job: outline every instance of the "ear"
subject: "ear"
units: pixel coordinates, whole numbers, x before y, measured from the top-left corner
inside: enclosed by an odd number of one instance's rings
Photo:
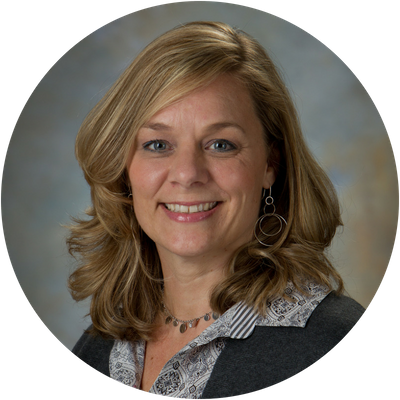
[[[280,153],[279,151],[274,144],[272,144],[269,149],[268,159],[267,161],[266,168],[264,176],[263,184],[263,188],[268,189],[273,185],[275,181],[278,174],[278,170],[280,161]]]
[[[268,189],[274,184],[276,177],[276,172],[274,166],[273,168],[273,163],[269,163],[266,165],[266,169],[264,175],[263,184],[263,188]]]

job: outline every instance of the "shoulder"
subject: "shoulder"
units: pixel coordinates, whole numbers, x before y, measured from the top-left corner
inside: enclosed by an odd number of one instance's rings
[[[304,355],[307,348],[314,354],[318,353],[322,355],[335,346],[353,327],[362,315],[365,310],[361,305],[354,300],[348,297],[336,294],[332,292],[321,301],[312,312],[304,326],[305,327],[299,327],[294,323],[288,326],[257,326],[248,341],[248,344],[252,343],[255,348],[266,347],[268,352],[275,351],[279,353],[283,351],[294,354],[298,352]],[[284,351],[279,347],[284,345]]]
[[[110,353],[114,344],[114,340],[104,338],[98,335],[93,335],[88,333],[88,331],[86,331],[81,337],[73,348],[72,352],[83,361],[100,372],[101,372],[109,377],[109,359]]]
[[[342,337],[349,332],[363,314],[365,310],[358,302],[346,296],[336,294],[332,292],[316,307],[307,322],[306,329],[311,330],[316,330],[330,331],[335,336],[340,336]]]
[[[346,336],[364,312],[364,308],[355,301],[345,296],[340,296],[330,293],[315,308],[304,326],[256,326],[252,334],[245,339],[227,339],[226,345],[218,359],[204,393],[205,398],[224,397],[243,394],[268,387],[284,380],[298,373],[312,364],[327,353]]]
[[[293,326],[283,327],[274,327],[274,329],[262,329],[265,327],[256,327],[253,341],[266,343],[265,337],[268,336],[268,342],[272,341],[284,343],[285,341],[290,342],[289,346],[293,351],[297,351],[297,346],[301,347],[303,353],[308,346],[313,354],[318,353],[322,355],[335,346],[354,326],[363,314],[365,310],[361,305],[351,298],[331,292],[318,304],[309,317],[303,328]]]

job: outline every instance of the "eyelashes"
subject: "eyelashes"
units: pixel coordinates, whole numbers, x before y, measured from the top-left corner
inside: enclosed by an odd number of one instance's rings
[[[149,141],[142,145],[145,150],[157,153],[162,153],[166,151],[171,147],[168,142],[161,140],[156,139],[156,140]]]
[[[212,142],[208,147],[208,148],[212,148],[214,151],[219,152],[227,152],[232,151],[237,149],[237,146],[231,142],[227,140],[223,139],[217,139],[213,141]]]
[[[217,153],[225,153],[236,150],[238,147],[233,143],[225,139],[216,139],[207,143],[205,147],[206,150],[210,150]],[[173,149],[173,146],[167,141],[160,139],[156,139],[147,142],[143,144],[143,149],[155,153],[165,153]]]

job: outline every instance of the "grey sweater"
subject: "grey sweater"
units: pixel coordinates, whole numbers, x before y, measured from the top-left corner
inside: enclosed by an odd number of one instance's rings
[[[270,327],[260,326],[256,327],[252,335],[245,339],[228,339],[224,349],[218,358],[206,387],[203,392],[202,398],[214,398],[225,397],[243,394],[262,389],[282,381],[296,374],[311,365],[329,351],[346,335],[359,319],[364,311],[363,307],[353,300],[347,297],[330,294],[319,304],[310,317],[305,328],[289,327]],[[72,350],[78,357],[91,366],[109,377],[109,356],[115,341],[84,333]]]

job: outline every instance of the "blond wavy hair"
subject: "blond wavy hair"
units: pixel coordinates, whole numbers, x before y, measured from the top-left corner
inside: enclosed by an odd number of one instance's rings
[[[275,66],[260,44],[246,33],[222,23],[210,22],[193,22],[173,29],[152,42],[142,51],[85,119],[79,131],[76,142],[76,155],[91,190],[92,206],[86,211],[87,217],[74,219],[67,242],[70,253],[77,258],[79,265],[69,278],[69,286],[73,297],[76,301],[91,297],[90,315],[93,323],[92,332],[108,337],[132,340],[142,338],[149,340],[154,329],[154,319],[161,309],[163,278],[161,266],[154,242],[141,230],[134,213],[126,167],[129,155],[137,132],[155,113],[193,91],[210,83],[222,74],[230,74],[240,80],[249,90],[259,117],[263,125],[270,163],[274,166],[277,176],[273,189],[276,212],[287,220],[279,236],[263,236],[262,240],[271,246],[263,246],[255,239],[240,248],[232,255],[226,279],[216,286],[211,296],[212,310],[222,313],[238,301],[244,301],[263,314],[270,299],[282,295],[289,280],[297,286],[310,279],[339,292],[343,291],[343,282],[326,255],[326,249],[330,244],[341,221],[338,200],[332,184],[305,144],[293,102]],[[280,220],[267,217],[263,230],[267,233],[278,229],[271,222]]]

